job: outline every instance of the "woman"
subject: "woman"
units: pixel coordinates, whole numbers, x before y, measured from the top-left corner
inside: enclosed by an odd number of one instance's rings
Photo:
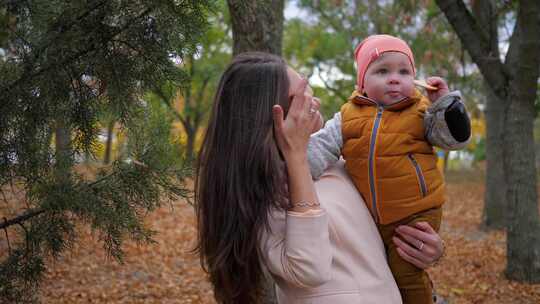
[[[202,265],[208,271],[217,301],[221,303],[256,303],[264,280],[263,267],[269,270],[277,284],[278,302],[283,303],[400,303],[399,292],[386,265],[382,243],[360,197],[338,165],[318,182],[320,201],[310,175],[306,152],[310,133],[321,127],[319,104],[313,97],[307,83],[279,57],[262,53],[246,53],[236,56],[221,78],[215,99],[208,128],[199,157],[196,185],[197,214],[199,231],[198,242]],[[439,236],[427,227],[402,227],[402,240],[395,238],[403,257],[420,267],[425,267],[441,255],[442,245]],[[424,242],[422,253],[409,245]]]

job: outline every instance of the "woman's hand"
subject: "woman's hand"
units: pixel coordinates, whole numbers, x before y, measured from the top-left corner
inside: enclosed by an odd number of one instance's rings
[[[426,222],[418,222],[413,227],[405,225],[398,226],[396,229],[396,235],[392,238],[397,247],[398,254],[405,260],[418,267],[424,269],[429,267],[441,257],[444,251],[444,246],[442,240],[437,232]]]
[[[441,97],[448,94],[449,90],[448,86],[446,82],[443,78],[439,77],[430,77],[426,79],[426,83],[432,86],[437,88],[437,90],[427,90],[427,93],[428,97],[432,103],[439,99]]]
[[[320,122],[320,116],[319,112],[320,102],[312,97],[311,93],[305,89],[308,81],[304,80],[298,91],[295,93],[290,105],[289,110],[285,119],[283,110],[281,106],[277,105],[273,106],[273,115],[275,136],[278,146],[286,161],[292,157],[306,157],[306,153],[310,135],[313,129],[315,129]]]

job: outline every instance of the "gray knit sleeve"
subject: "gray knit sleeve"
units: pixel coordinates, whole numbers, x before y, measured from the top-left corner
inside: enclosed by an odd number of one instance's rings
[[[462,102],[461,92],[457,91],[453,91],[448,94],[441,97],[431,105],[427,109],[424,117],[425,137],[432,145],[437,146],[446,150],[458,150],[463,148],[470,142],[470,136],[468,140],[461,142],[455,139],[450,132],[447,122],[445,119],[445,110],[455,101]]]
[[[308,147],[308,159],[312,176],[314,179],[318,179],[326,169],[339,160],[343,143],[341,127],[341,115],[338,111],[333,118],[327,121],[322,129],[311,135]]]

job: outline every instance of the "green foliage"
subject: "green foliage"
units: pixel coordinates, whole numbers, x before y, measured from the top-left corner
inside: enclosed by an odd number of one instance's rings
[[[173,155],[180,152],[178,147],[162,141],[170,134],[170,119],[163,119],[167,114],[151,103],[143,103],[140,97],[157,83],[169,81],[181,83],[187,74],[176,67],[171,59],[193,54],[207,24],[206,19],[215,2],[211,0],[97,1],[14,1],[0,0],[0,24],[8,24],[8,29],[0,31],[0,148],[0,191],[5,192],[7,185],[14,184],[25,193],[26,206],[17,205],[7,209],[9,220],[0,224],[0,228],[12,229],[18,235],[10,245],[9,252],[0,262],[0,303],[34,303],[47,256],[57,257],[76,240],[75,221],[87,222],[100,236],[109,255],[121,261],[123,239],[127,236],[137,241],[151,242],[152,231],[143,225],[143,216],[158,207],[163,200],[190,196],[182,182],[187,172]],[[110,167],[103,168],[96,177],[78,175],[76,170],[56,172],[54,164],[77,162],[77,158],[95,144],[99,135],[98,120],[104,108],[116,114],[130,135],[127,161],[117,161]],[[51,142],[55,130],[67,130],[71,138],[67,153],[52,150]]]
[[[486,160],[486,142],[485,138],[480,138],[477,142],[475,148],[472,152],[474,158],[474,162],[476,162]]]
[[[130,123],[127,127],[128,146],[127,144],[128,154],[135,160],[142,162],[150,167],[163,169],[170,168],[182,168],[183,164],[181,156],[183,152],[183,148],[178,141],[172,138],[172,123],[175,117],[168,106],[162,102],[160,98],[151,92],[147,92],[144,96],[144,107]],[[162,86],[162,90],[168,96],[175,96],[178,87],[169,82]]]
[[[186,54],[178,65],[185,72],[186,80],[180,83],[173,81],[168,81],[164,83],[156,83],[153,89],[149,92],[148,96],[168,106],[170,112],[174,114],[174,118],[181,123],[187,139],[185,146],[185,158],[190,161],[195,159],[196,143],[198,136],[206,121],[208,113],[213,101],[214,93],[217,88],[219,77],[225,69],[231,58],[232,49],[231,32],[230,28],[226,21],[228,17],[225,1],[218,1],[216,5],[216,14],[209,17],[210,26],[207,31],[205,36],[201,38],[195,50]],[[181,102],[180,107],[173,103],[180,98]]]

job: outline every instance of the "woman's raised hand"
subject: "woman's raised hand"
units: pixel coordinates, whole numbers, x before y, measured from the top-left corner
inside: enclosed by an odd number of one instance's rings
[[[297,91],[295,92],[288,111],[286,118],[284,118],[284,112],[282,107],[278,105],[273,105],[273,115],[275,136],[278,146],[286,161],[291,158],[305,158],[310,135],[312,131],[320,122],[320,116],[319,112],[320,104],[318,100],[313,98],[312,94],[306,89],[308,84],[307,80],[303,80]]]

